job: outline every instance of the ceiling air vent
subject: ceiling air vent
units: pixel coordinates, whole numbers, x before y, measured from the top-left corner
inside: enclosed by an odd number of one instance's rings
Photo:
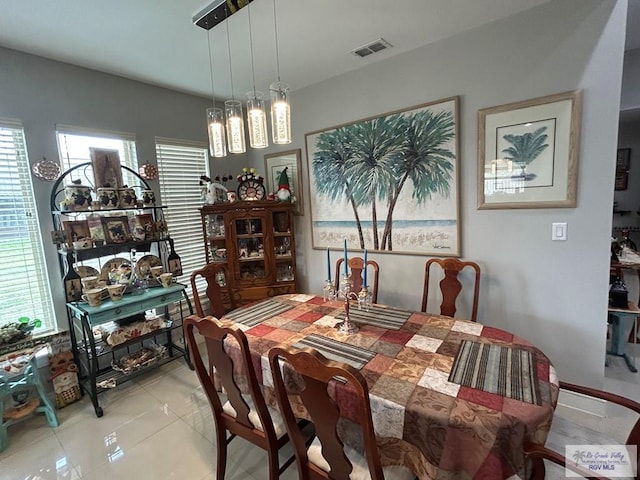
[[[381,51],[389,48],[394,47],[384,39],[380,38],[370,43],[351,51],[355,55],[361,58],[363,58],[367,56]]]

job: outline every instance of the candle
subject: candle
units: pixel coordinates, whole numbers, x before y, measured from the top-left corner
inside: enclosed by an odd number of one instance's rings
[[[364,258],[363,285],[365,288],[367,285],[367,249],[364,249]]]
[[[328,247],[327,248],[326,254],[327,258],[327,280],[330,281],[331,279],[331,274],[330,255],[330,251]]]
[[[347,248],[347,240],[345,236],[344,241],[344,274],[347,275],[348,275],[348,267]]]

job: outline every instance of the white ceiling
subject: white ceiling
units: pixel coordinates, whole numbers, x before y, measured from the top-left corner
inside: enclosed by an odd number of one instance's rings
[[[211,0],[21,0],[3,1],[0,19],[0,46],[6,47],[81,66],[181,91],[209,97],[211,93],[208,50],[211,45],[216,98],[230,98],[233,94],[239,99],[252,88],[248,9],[244,8],[228,20],[230,45],[228,49],[226,22],[208,32],[193,25],[191,17],[208,5]],[[296,90],[357,68],[511,15],[544,3],[549,0],[315,0],[276,0],[278,37],[281,79]],[[273,0],[255,0],[250,5],[256,88],[266,93],[269,84],[277,79]],[[348,52],[381,37],[395,47],[362,59]],[[640,47],[640,28],[630,29],[627,48]],[[629,0],[636,19],[640,17],[640,0]]]

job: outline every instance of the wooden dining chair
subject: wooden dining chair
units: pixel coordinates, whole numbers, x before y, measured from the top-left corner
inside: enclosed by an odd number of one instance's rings
[[[358,370],[349,365],[340,362],[329,360],[312,348],[297,349],[289,346],[277,346],[270,350],[269,359],[277,400],[295,451],[300,479],[314,480],[319,479],[346,480],[350,478],[370,478],[374,480],[408,480],[414,478],[414,474],[408,469],[402,466],[382,467],[372,420],[367,383]],[[339,408],[328,392],[328,383],[337,381],[335,377],[349,384],[350,389],[357,397],[357,403],[352,403],[361,411],[361,423],[364,441],[364,455],[351,448],[344,445],[338,434]],[[289,400],[287,388],[294,384],[295,393],[315,427],[316,437],[311,446],[307,448]],[[295,372],[290,380],[291,370]],[[294,379],[297,375],[300,385]]]
[[[474,322],[477,320],[477,314],[479,294],[480,272],[480,268],[477,263],[469,261],[463,261],[453,258],[437,259],[439,258],[432,258],[427,261],[425,267],[425,271],[421,311],[426,312],[429,290],[431,266],[435,264],[439,265],[444,272],[444,277],[439,283],[442,298],[442,302],[440,306],[440,314],[453,317],[456,312],[456,301],[462,289],[462,285],[458,278],[459,273],[466,267],[472,268],[475,272],[473,302],[470,320]]]
[[[200,276],[205,279],[207,283],[205,294],[210,303],[210,313],[219,319],[227,312],[236,308],[234,296],[232,291],[228,285],[229,278],[227,269],[225,263],[208,263],[203,268],[196,270],[191,274],[190,280],[197,315],[201,317],[205,316],[197,286],[197,281]],[[221,271],[227,281],[226,294],[218,283],[216,278]]]
[[[293,455],[279,468],[278,452],[289,440],[283,420],[278,411],[267,406],[256,377],[247,339],[243,332],[235,326],[222,324],[213,317],[188,316],[183,323],[188,346],[192,354],[196,372],[209,401],[216,425],[217,461],[217,480],[224,480],[226,466],[227,446],[235,437],[239,436],[266,451],[268,456],[269,480],[278,479],[281,473],[296,459]],[[230,355],[224,347],[226,337],[233,337],[239,345],[239,357]],[[206,366],[194,333],[195,329],[204,338],[208,362]],[[214,370],[229,400],[223,404],[213,378]],[[240,371],[245,375],[248,394],[243,394],[234,373]],[[227,438],[227,431],[231,434]]]
[[[562,454],[551,449],[546,446],[529,442],[524,444],[524,450],[525,456],[531,459],[533,463],[533,473],[531,477],[532,480],[541,480],[545,478],[545,459],[563,467],[567,467],[586,478],[600,479],[608,477],[595,475],[595,472],[577,467],[574,459],[568,459]],[[592,388],[559,381],[560,389],[577,393],[583,395],[615,404],[621,406],[640,415],[640,403],[622,396]],[[632,427],[625,442],[626,446],[636,446],[636,451],[640,450],[640,417],[638,417]],[[610,439],[602,439],[607,444],[619,444],[620,442]],[[640,461],[636,467],[640,470]],[[636,457],[636,461],[640,460]]]
[[[364,260],[360,257],[352,257],[348,259],[348,267],[351,272],[351,278],[353,282],[352,291],[359,292],[362,288],[363,282],[362,273],[364,269]],[[373,278],[368,276],[368,287],[372,296],[372,303],[377,303],[379,272],[379,267],[378,263],[372,260],[367,260],[367,264],[373,271]],[[335,273],[335,286],[337,292],[339,290],[344,260],[341,256],[336,262]]]

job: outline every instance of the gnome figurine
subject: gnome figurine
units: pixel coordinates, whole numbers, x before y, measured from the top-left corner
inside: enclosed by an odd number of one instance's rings
[[[278,182],[278,189],[276,193],[276,198],[280,201],[294,203],[295,199],[292,195],[290,190],[289,181],[287,173],[288,167],[285,167],[280,174]]]

